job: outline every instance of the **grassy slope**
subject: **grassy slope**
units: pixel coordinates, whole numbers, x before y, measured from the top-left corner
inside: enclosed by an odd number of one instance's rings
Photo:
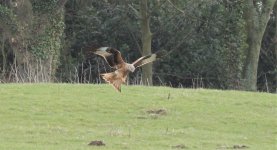
[[[0,149],[38,150],[43,149],[48,150],[52,149],[61,150],[95,149],[94,147],[86,145],[93,140],[103,140],[106,145],[96,149],[119,149],[136,149],[140,150],[145,149],[177,149],[172,147],[183,144],[189,149],[228,149],[234,145],[243,145],[247,146],[252,150],[272,150],[277,149],[277,124],[276,120],[277,116],[277,95],[270,94],[232,91],[177,89],[158,87],[124,86],[121,94],[116,92],[113,88],[107,85],[81,85],[59,84],[0,84]],[[161,108],[167,111],[167,115],[158,115],[148,114],[147,111]],[[170,98],[168,101],[168,93],[170,93]]]

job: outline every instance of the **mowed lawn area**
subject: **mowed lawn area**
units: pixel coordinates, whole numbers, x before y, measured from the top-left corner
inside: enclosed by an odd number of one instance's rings
[[[101,150],[122,150],[126,149],[133,150],[157,150],[180,149],[211,150],[224,149],[277,150],[277,94],[246,92],[197,89],[179,89],[164,87],[126,86],[122,86],[122,93],[116,92],[112,86],[106,85],[82,84],[0,84],[0,150],[90,150],[94,149]],[[101,146],[87,145],[93,141],[99,141],[106,145]]]

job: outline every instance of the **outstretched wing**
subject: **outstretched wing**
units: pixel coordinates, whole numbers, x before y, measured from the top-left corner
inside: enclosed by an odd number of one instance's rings
[[[156,52],[156,53],[141,57],[132,63],[136,68],[139,67],[140,67],[146,64],[154,61],[163,57],[166,53],[165,51],[160,51]]]
[[[95,50],[97,51],[92,52],[98,55],[103,57],[105,61],[109,64],[110,67],[115,68],[125,62],[124,61],[123,59],[122,59],[120,51],[119,51],[116,49],[109,47],[101,47],[97,49]]]

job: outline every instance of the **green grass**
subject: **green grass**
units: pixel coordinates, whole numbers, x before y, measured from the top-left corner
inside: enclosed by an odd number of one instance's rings
[[[107,85],[53,84],[0,84],[0,149],[7,150],[87,150],[95,149],[102,150],[122,150],[126,149],[135,150],[142,150],[183,149],[200,149],[205,150],[226,149],[230,149],[237,145],[245,146],[252,150],[277,150],[277,95],[271,94],[233,91],[180,89],[161,87],[124,86],[121,93],[116,92],[111,86]],[[87,145],[94,140],[102,140],[107,146],[96,147]],[[166,110],[166,114],[150,114],[146,111],[160,109]],[[185,147],[178,147],[178,145],[184,145]],[[170,99],[167,98],[170,92]]]

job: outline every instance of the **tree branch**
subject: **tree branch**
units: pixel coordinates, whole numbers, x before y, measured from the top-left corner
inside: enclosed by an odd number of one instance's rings
[[[186,13],[184,11],[180,9],[171,2],[171,0],[167,0],[175,9],[184,14]]]
[[[276,0],[263,0],[263,8],[260,18],[261,16],[261,21],[262,25],[261,23],[262,26],[266,26],[267,23],[270,17],[270,15],[272,12],[274,5],[276,2]]]
[[[139,18],[141,18],[141,16],[138,10],[133,7],[132,5],[128,4],[129,7],[134,11],[135,15]]]
[[[58,13],[64,6],[68,0],[59,0],[57,3],[57,4],[53,11],[54,11],[54,14]]]

